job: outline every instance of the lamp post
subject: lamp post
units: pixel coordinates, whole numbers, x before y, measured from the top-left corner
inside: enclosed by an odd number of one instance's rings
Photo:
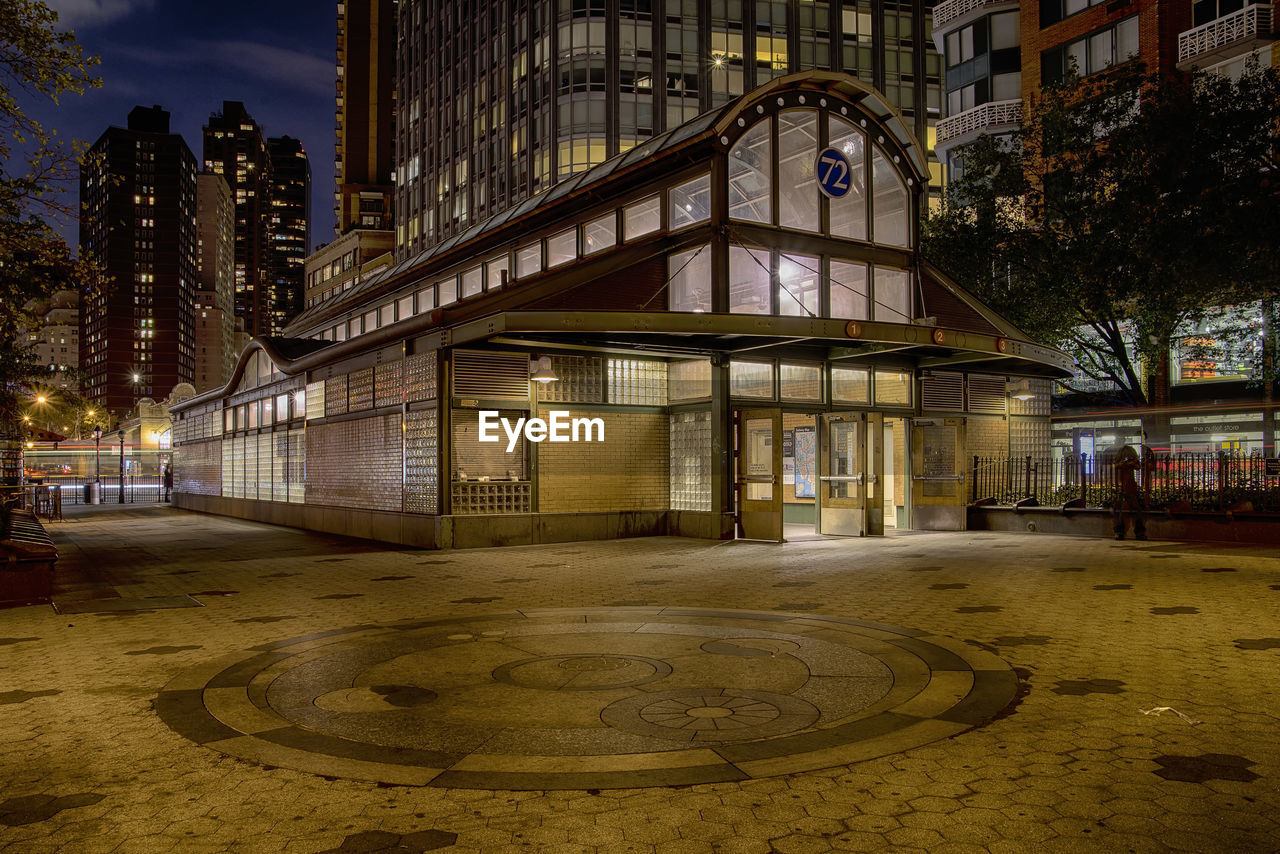
[[[124,443],[126,432],[122,429],[117,433],[120,443],[119,485],[119,496],[118,503],[125,503],[124,492],[125,455]]]
[[[103,433],[102,426],[95,425],[93,432],[93,436],[95,440],[95,483],[100,482],[100,444]]]

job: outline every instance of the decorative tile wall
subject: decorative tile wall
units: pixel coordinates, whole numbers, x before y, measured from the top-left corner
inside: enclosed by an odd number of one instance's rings
[[[399,406],[404,400],[404,361],[397,361],[378,365],[374,368],[375,388],[375,406],[379,408],[391,406]]]

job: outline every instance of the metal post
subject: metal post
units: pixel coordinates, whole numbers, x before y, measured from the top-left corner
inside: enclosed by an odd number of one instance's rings
[[[976,454],[973,458],[973,469],[971,489],[972,493],[971,503],[976,503],[978,498],[978,484],[979,458]]]
[[[118,435],[120,442],[119,486],[119,496],[118,503],[125,504],[124,489],[125,461],[125,449],[124,445],[125,437],[125,430],[119,430]]]

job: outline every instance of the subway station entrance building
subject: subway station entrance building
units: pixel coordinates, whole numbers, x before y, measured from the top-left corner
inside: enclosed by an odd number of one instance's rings
[[[843,73],[809,72],[779,79],[575,177],[303,312],[280,337],[252,341],[230,384],[174,408],[176,503],[190,509],[425,547],[467,547],[665,534],[778,541],[799,535],[875,536],[890,528],[963,529],[970,457],[1048,453],[1050,380],[1070,374],[1069,357],[1035,343],[919,258],[916,227],[926,185],[924,154],[895,110],[875,91]],[[547,420],[554,411],[603,423],[603,440],[570,442],[481,441],[482,413]]]

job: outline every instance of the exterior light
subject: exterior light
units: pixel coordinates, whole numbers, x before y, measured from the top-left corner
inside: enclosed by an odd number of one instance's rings
[[[91,418],[95,416],[95,410],[88,410],[86,414],[87,417]]]
[[[93,432],[93,436],[96,442],[100,441],[103,434],[103,430],[101,426],[95,425]]]
[[[140,381],[140,376],[136,373],[135,372],[132,376],[132,380],[135,384],[136,383]]]
[[[36,398],[36,404],[45,404],[47,401],[47,397],[41,395]]]
[[[530,363],[531,374],[530,378],[532,381],[545,384],[558,381],[559,377],[555,373],[552,367],[550,356],[542,356]]]
[[[1034,399],[1036,395],[1030,386],[1029,380],[1023,379],[1014,386],[1010,392],[1010,397],[1015,400],[1026,401]]]

